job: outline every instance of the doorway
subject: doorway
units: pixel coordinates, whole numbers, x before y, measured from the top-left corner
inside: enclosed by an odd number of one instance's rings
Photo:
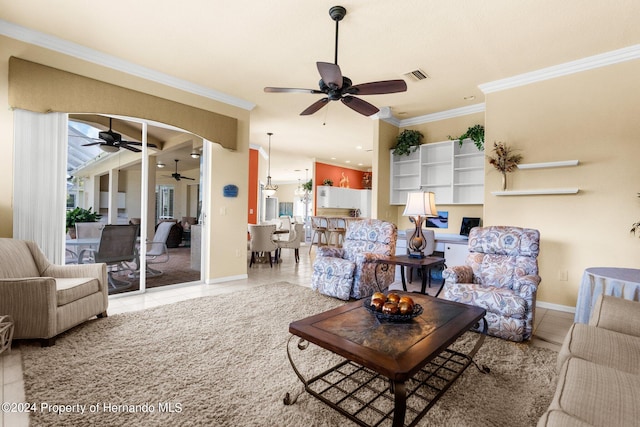
[[[137,258],[111,268],[110,276],[124,285],[110,288],[110,295],[144,291],[149,288],[195,282],[200,284],[204,279],[201,260],[202,253],[193,249],[192,240],[195,233],[199,240],[202,236],[198,210],[202,203],[202,170],[205,164],[203,141],[185,131],[156,123],[149,125],[145,121],[133,118],[75,114],[69,117],[68,188],[68,209],[91,207],[101,215],[98,221],[104,224],[138,226]],[[117,134],[121,141],[131,141],[128,145],[136,150],[121,147],[104,149],[104,141],[107,119],[109,123],[108,130]]]

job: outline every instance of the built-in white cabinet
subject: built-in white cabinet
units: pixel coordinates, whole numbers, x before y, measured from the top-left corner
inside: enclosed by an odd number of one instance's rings
[[[318,208],[330,208],[353,209],[359,209],[363,212],[363,192],[370,192],[370,190],[364,190],[338,187],[328,186],[317,186],[317,200]]]
[[[468,243],[466,242],[457,243],[445,242],[444,245],[444,254],[445,262],[448,267],[464,265],[466,260],[469,253],[468,248]]]
[[[401,205],[406,203],[407,193],[414,191],[429,191],[435,193],[436,204],[482,204],[484,200],[484,151],[479,151],[471,140],[464,140],[462,146],[456,141],[446,141],[421,145],[417,151],[407,156],[398,156],[391,153],[390,181],[390,204]]]

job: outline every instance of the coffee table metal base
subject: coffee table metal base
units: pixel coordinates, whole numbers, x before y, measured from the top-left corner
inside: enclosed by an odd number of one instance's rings
[[[477,365],[473,358],[484,342],[485,334],[479,333],[475,345],[467,355],[451,349],[446,349],[431,360],[408,381],[392,381],[379,373],[346,359],[329,369],[308,380],[300,373],[293,360],[290,349],[295,335],[290,336],[287,346],[287,354],[293,370],[304,385],[304,390],[361,426],[415,426],[465,370],[472,363],[480,372],[489,373],[489,368]],[[310,344],[300,337],[296,347],[303,352]],[[283,401],[288,405],[294,404],[299,396],[291,397],[288,392]],[[483,319],[485,330],[487,322]]]

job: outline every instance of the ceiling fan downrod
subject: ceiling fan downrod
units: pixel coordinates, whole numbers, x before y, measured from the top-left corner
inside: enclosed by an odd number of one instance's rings
[[[329,13],[332,19],[336,22],[335,39],[335,47],[334,64],[338,65],[338,40],[339,26],[339,22],[343,19],[347,12],[345,8],[341,6],[335,6],[330,8]]]

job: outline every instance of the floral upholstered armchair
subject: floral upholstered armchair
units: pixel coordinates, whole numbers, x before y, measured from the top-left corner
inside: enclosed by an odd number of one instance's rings
[[[449,267],[443,271],[444,284],[442,298],[481,307],[487,310],[488,334],[514,341],[523,341],[531,338],[535,312],[536,292],[541,279],[538,273],[537,257],[539,252],[539,230],[506,226],[474,227],[469,234],[469,254],[466,260],[466,265]]]
[[[395,224],[380,220],[371,219],[367,220],[349,221],[342,248],[323,246],[318,247],[312,275],[312,288],[323,294],[346,300],[350,298],[360,299],[371,295],[378,290],[384,291],[394,280],[395,274],[395,267],[376,264],[375,259],[395,254],[397,234],[397,228]]]

